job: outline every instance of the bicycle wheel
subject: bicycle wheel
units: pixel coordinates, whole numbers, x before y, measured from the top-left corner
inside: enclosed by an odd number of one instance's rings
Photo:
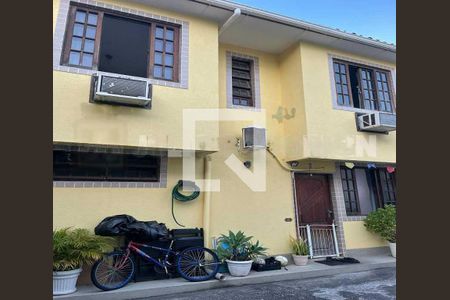
[[[177,262],[177,269],[179,273],[185,280],[197,282],[200,281],[205,281],[214,278],[214,277],[218,271],[220,262],[217,256],[214,252],[209,249],[202,247],[192,247],[184,250],[179,254]]]
[[[106,291],[113,290],[121,288],[127,284],[132,278],[135,271],[135,266],[133,261],[130,256],[123,252],[114,252],[104,256],[102,259],[95,262],[91,270],[91,279],[94,285],[100,289]]]

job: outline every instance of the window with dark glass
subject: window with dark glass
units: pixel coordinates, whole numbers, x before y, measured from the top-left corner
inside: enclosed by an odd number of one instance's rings
[[[347,215],[366,215],[371,212],[388,204],[396,205],[396,188],[395,173],[389,173],[386,168],[369,169],[362,167],[354,167],[352,170],[345,167],[341,167],[341,178]]]
[[[179,25],[171,25],[143,17],[126,15],[112,10],[104,10],[80,4],[76,6],[71,6],[69,15],[62,60],[62,64],[113,73],[141,77],[161,79],[171,81],[178,81],[179,41]]]
[[[377,172],[378,174],[380,190],[379,192],[381,197],[380,206],[384,206],[389,204],[396,205],[396,188],[395,175],[394,173],[390,173],[385,169],[379,169]]]
[[[254,101],[252,81],[253,76],[252,71],[252,61],[233,57],[232,60],[232,97],[234,105],[247,106],[254,106]]]
[[[160,25],[156,25],[153,35],[154,37],[153,68],[153,78],[161,78],[167,80],[174,80],[176,74],[174,73],[176,61],[175,58],[175,53],[177,48],[175,39],[176,35],[176,29],[172,27]]]
[[[150,27],[147,23],[130,19],[105,14],[103,18],[101,42],[100,43],[100,55],[98,68],[100,71],[142,77],[147,77],[149,63],[148,54],[150,46]]]
[[[345,205],[346,209],[347,215],[352,215],[359,214],[360,212],[357,189],[356,184],[354,171],[345,167],[341,167],[341,177],[343,189]]]
[[[352,105],[351,96],[349,86],[348,67],[347,65],[341,63],[335,62],[334,65],[335,78],[337,97],[337,101],[339,105],[349,106]]]
[[[372,110],[387,112],[394,112],[393,101],[393,92],[390,75],[389,71],[379,69],[334,59],[333,64],[334,79],[336,89],[337,105],[344,106]]]
[[[75,151],[53,150],[53,181],[101,181],[124,182],[155,182],[159,181],[160,165],[160,157],[148,155],[119,154],[113,153],[81,152]]]

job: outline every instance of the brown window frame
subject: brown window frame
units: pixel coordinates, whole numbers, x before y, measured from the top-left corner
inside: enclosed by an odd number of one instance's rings
[[[231,58],[231,78],[232,92],[231,90],[232,96],[232,105],[234,106],[251,107],[255,107],[255,103],[256,103],[255,99],[254,72],[254,60],[233,56]],[[235,88],[237,89],[250,91],[250,96],[235,95]],[[236,61],[241,62],[249,65],[248,70],[244,70],[243,68],[235,67],[233,63]],[[237,76],[235,76],[233,71],[244,72],[249,74],[249,78],[244,78]],[[244,87],[238,84],[238,81],[243,81],[248,82],[249,87]],[[241,104],[241,100],[247,100],[247,105]],[[237,105],[234,100],[236,98],[241,99]]]
[[[333,75],[336,93],[336,102],[338,106],[345,107],[351,107],[357,109],[362,109],[396,114],[395,98],[395,94],[391,71],[384,69],[361,64],[333,58],[332,63],[333,61]],[[349,70],[350,65],[355,66],[359,68],[357,78],[359,86],[361,86],[361,70],[364,70],[370,72],[372,81],[372,89],[374,92],[375,109],[366,108],[365,100],[363,96],[362,88],[360,88],[358,93],[359,97],[360,104],[361,108],[354,107],[353,96],[351,92],[351,84]],[[346,71],[348,86],[350,89],[350,105],[339,104],[338,99],[339,94],[337,88],[338,83],[336,81],[336,73],[334,67],[335,63],[342,64],[346,66]],[[387,79],[388,92],[390,99],[391,111],[384,110],[380,110],[380,102],[387,102],[385,99],[381,100],[379,98],[379,93],[377,76],[377,72],[385,74]],[[383,88],[383,93],[385,92]]]
[[[359,201],[359,197],[354,169],[349,169],[344,166],[340,167],[342,187],[344,196],[345,209],[348,216],[354,216],[361,215],[360,205]],[[350,193],[352,193],[355,199],[354,203],[356,204],[354,208],[351,200]],[[351,180],[354,189],[350,189],[348,183]],[[351,173],[351,178],[347,176]],[[345,177],[343,177],[343,172],[345,173]],[[347,208],[347,204],[346,206],[347,201],[349,204]]]
[[[150,40],[151,41],[150,50],[149,77],[156,79],[163,80],[173,81],[178,82],[179,80],[179,33],[179,27],[175,27],[170,25],[160,23],[156,23],[149,28],[151,33]],[[171,66],[173,70],[173,79],[171,80],[165,78],[165,67],[170,67],[165,64],[165,57],[169,54],[173,55],[173,65]],[[173,30],[174,34],[173,43],[173,53],[168,53],[166,50],[166,43],[171,41],[166,38],[166,33],[169,29]],[[156,77],[154,74],[154,69],[155,65],[162,66],[162,77]],[[163,51],[158,51],[155,46],[155,41],[157,40],[163,40]],[[164,38],[161,39],[156,36],[156,30],[158,27],[163,28],[164,32]],[[162,53],[162,64],[156,64],[155,60],[155,56],[156,52]]]
[[[82,6],[77,6],[71,5],[69,11],[68,19],[66,29],[61,60],[61,64],[73,67],[88,69],[92,69],[97,70],[98,66],[100,39],[102,27],[103,12],[98,10]],[[71,50],[72,38],[74,37],[73,33],[76,21],[76,13],[79,9],[79,11],[84,11],[86,14],[93,13],[97,14],[97,19],[96,32],[94,44],[93,61],[92,66],[90,67],[79,65],[74,65],[69,63],[69,58]],[[79,52],[84,54],[83,48],[86,38],[85,33],[83,33],[81,50]],[[85,21],[83,30],[85,31],[88,25]]]
[[[117,11],[112,9],[102,8],[90,5],[78,3],[75,4],[71,3],[69,11],[63,45],[63,49],[61,57],[61,65],[85,69],[98,70],[99,59],[101,50],[100,47],[102,26],[102,22],[104,14],[114,15],[120,17],[137,20],[147,23],[150,28],[150,40],[149,63],[147,70],[147,78],[158,80],[173,82],[180,82],[180,48],[181,50],[180,39],[181,25],[157,20],[145,17]],[[73,65],[69,64],[69,58],[71,43],[73,35],[73,30],[75,22],[75,15],[77,10],[81,10],[98,14],[96,35],[95,40],[93,63],[92,67],[87,67],[80,65]],[[155,50],[154,46],[155,34],[155,30],[157,26],[161,26],[165,28],[169,28],[174,30],[173,67],[173,79],[168,79],[153,76]]]
[[[345,198],[351,196],[345,194],[350,192],[355,193],[355,200],[357,209],[348,211],[346,204],[345,207],[347,216],[367,216],[362,214],[360,208],[360,201],[355,172],[356,169],[361,169],[368,170],[370,175],[370,180],[367,182],[371,190],[373,190],[375,198],[375,204],[376,208],[383,208],[385,205],[390,204],[396,205],[397,200],[396,179],[395,173],[388,173],[386,168],[381,167],[376,169],[369,169],[365,167],[357,166],[351,169],[344,166],[340,166],[342,188],[344,196],[344,204],[348,200]],[[352,180],[354,188],[352,191],[348,191],[348,184],[346,189],[344,185],[344,181],[348,181]],[[343,177],[342,171],[350,172],[352,178]]]
[[[397,200],[397,196],[396,179],[395,173],[388,173],[386,168],[380,168],[375,170],[375,182],[377,190],[377,195],[378,201],[377,203],[378,207],[385,207],[385,205],[391,204],[396,205]],[[389,200],[388,202],[386,198],[386,193],[388,193]],[[389,194],[390,192],[393,193],[393,197]],[[385,179],[386,180],[382,180],[384,175]],[[386,186],[383,184],[387,184]]]

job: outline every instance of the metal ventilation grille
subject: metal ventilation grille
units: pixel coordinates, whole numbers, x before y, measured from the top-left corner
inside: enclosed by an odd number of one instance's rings
[[[380,122],[382,125],[389,126],[396,126],[396,115],[384,113],[380,113]]]
[[[130,79],[111,77],[107,76],[102,76],[101,86],[99,91],[111,94],[136,97],[147,97],[146,92],[147,82],[143,81],[139,81]]]
[[[375,114],[369,114],[367,115],[366,115],[362,117],[363,121],[363,124],[366,126],[371,126],[376,125]]]

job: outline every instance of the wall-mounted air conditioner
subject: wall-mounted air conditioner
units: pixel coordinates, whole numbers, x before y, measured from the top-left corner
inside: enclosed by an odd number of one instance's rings
[[[265,128],[250,126],[251,127],[246,127],[242,129],[242,134],[243,148],[246,149],[264,149],[267,147],[266,138],[266,130]]]
[[[396,115],[388,113],[378,112],[372,112],[374,113],[361,114],[357,115],[357,127],[362,131],[378,132],[385,133],[396,130]]]
[[[104,103],[109,103],[121,105],[129,105],[149,108],[151,107],[152,93],[152,86],[148,80],[135,78],[123,75],[109,74],[100,74],[102,73],[93,75],[92,85],[93,83],[93,102]]]

